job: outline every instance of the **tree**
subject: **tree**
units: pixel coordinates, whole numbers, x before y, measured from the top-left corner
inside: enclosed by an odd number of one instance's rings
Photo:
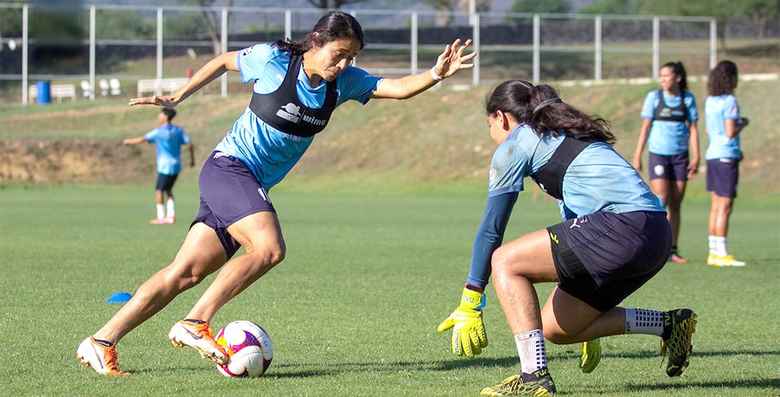
[[[515,0],[511,8],[512,12],[525,13],[567,13],[571,11],[571,6],[568,0],[546,0],[542,1],[536,0]]]
[[[424,3],[430,6],[437,12],[436,15],[434,24],[437,26],[447,26],[451,24],[454,12],[458,11],[466,13],[470,12],[470,6],[471,0],[424,0]],[[474,0],[476,11],[481,12],[489,11],[491,2],[490,0]]]
[[[594,14],[620,14],[631,15],[639,13],[640,4],[640,0],[598,0],[581,9],[580,12]]]

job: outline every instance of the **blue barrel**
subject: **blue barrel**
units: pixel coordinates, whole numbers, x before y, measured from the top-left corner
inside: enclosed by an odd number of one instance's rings
[[[36,84],[37,95],[36,98],[36,103],[41,104],[51,104],[51,88],[50,81],[38,81]]]

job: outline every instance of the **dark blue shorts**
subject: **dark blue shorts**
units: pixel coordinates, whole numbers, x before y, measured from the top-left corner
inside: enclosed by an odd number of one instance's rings
[[[650,179],[664,179],[674,181],[687,181],[688,177],[689,156],[688,152],[675,155],[661,155],[649,152],[648,161],[648,168]]]
[[[737,188],[739,176],[739,160],[735,159],[720,158],[716,159],[707,160],[707,168],[706,172],[707,186],[707,191],[713,192],[719,196],[733,198],[737,197]]]
[[[276,212],[267,193],[247,167],[237,158],[218,152],[213,152],[208,158],[201,171],[199,180],[200,192],[200,208],[192,224],[201,222],[215,230],[225,250],[227,258],[231,258],[240,247],[239,243],[231,237],[227,230],[230,225],[247,216],[256,213],[266,211]]]
[[[171,175],[158,173],[155,189],[158,191],[171,192],[174,185],[176,181],[178,174]]]
[[[597,310],[605,312],[613,308],[653,277],[664,265],[670,253],[672,236],[665,212],[636,211],[618,214],[609,212],[598,212],[567,221],[547,228],[551,241],[552,251],[560,289],[583,301]]]

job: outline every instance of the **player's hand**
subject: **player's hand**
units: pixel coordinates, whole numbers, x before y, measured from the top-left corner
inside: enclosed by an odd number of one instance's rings
[[[172,108],[176,106],[179,102],[177,98],[171,95],[165,96],[158,96],[144,97],[134,98],[129,101],[129,106],[148,105],[152,105],[161,107]]]
[[[473,62],[470,63],[477,55],[476,51],[466,55],[463,54],[466,48],[471,45],[472,41],[471,39],[466,40],[463,44],[460,39],[456,39],[452,44],[447,45],[444,51],[438,56],[437,61],[433,69],[435,73],[443,78],[446,78],[451,76],[461,69],[468,69],[473,67]]]
[[[480,354],[484,348],[488,347],[488,341],[483,320],[482,305],[485,299],[483,294],[464,288],[460,304],[454,312],[438,326],[437,332],[441,333],[446,331],[452,329],[451,342],[451,351],[455,354],[460,356],[464,355],[470,357]]]
[[[642,170],[642,163],[641,158],[639,158],[635,157],[632,162],[632,166],[638,171],[641,172]]]
[[[698,173],[699,165],[699,160],[697,159],[693,159],[695,160],[690,161],[688,167],[688,177],[690,178],[697,174]]]

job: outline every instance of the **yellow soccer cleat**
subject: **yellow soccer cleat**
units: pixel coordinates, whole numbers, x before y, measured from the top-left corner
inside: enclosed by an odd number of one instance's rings
[[[733,255],[723,255],[723,256],[710,253],[707,260],[707,265],[718,267],[745,267],[746,263],[742,261],[736,260]]]
[[[597,338],[590,341],[583,342],[581,345],[581,355],[579,361],[579,367],[583,373],[591,373],[599,364],[601,357],[601,347],[600,340]]]
[[[541,397],[553,397],[557,391],[553,381],[546,367],[531,374],[515,375],[505,379],[500,384],[482,389],[479,395],[489,397],[512,396]]]
[[[669,331],[668,337],[662,338],[661,345],[661,356],[667,356],[667,361],[666,372],[668,376],[673,377],[680,376],[689,364],[689,358],[692,353],[692,337],[696,330],[697,316],[691,309],[678,309],[667,312],[664,320],[665,324],[665,328],[668,327]]]

